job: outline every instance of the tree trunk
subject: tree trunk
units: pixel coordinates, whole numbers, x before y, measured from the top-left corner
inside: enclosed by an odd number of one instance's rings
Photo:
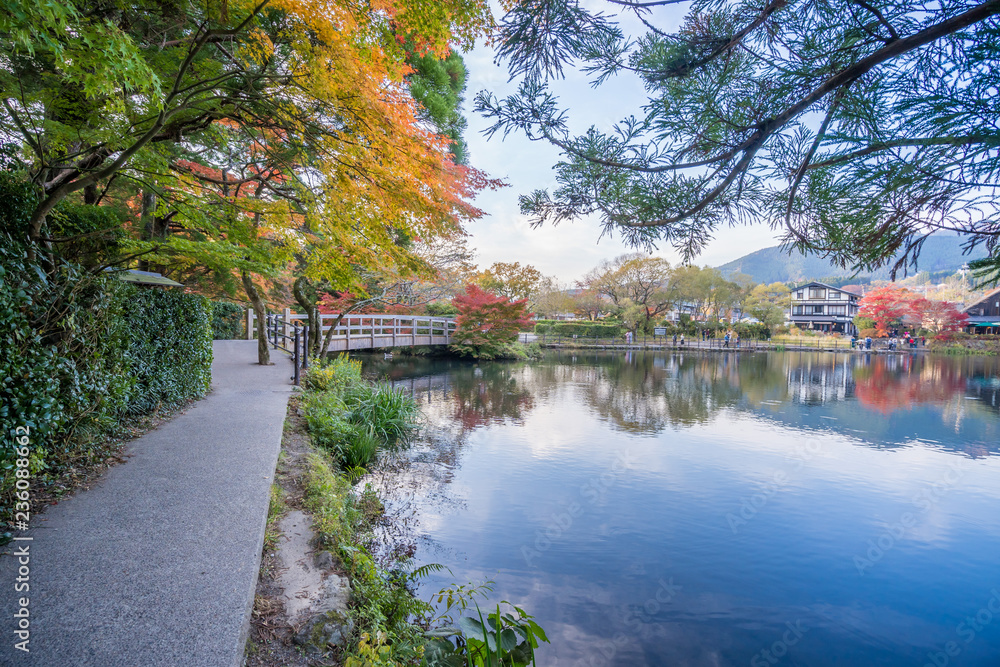
[[[320,331],[321,319],[317,304],[318,300],[318,292],[307,277],[301,276],[293,282],[293,295],[296,301],[306,314],[309,331],[309,335],[306,341],[306,354],[315,355],[319,353]]]
[[[344,310],[331,325],[324,338],[323,341],[322,347],[318,355],[320,359],[324,359],[327,355],[332,338],[335,330],[342,322],[344,318],[348,313],[348,311]]]
[[[141,199],[141,238],[146,241],[150,241],[154,239],[156,196],[153,192],[143,191]],[[138,266],[139,270],[144,271],[149,271],[153,269],[147,259],[140,259]]]
[[[258,362],[261,365],[271,365],[266,329],[266,308],[252,279],[251,275],[245,271],[241,271],[241,278],[242,283],[253,308],[257,322]]]

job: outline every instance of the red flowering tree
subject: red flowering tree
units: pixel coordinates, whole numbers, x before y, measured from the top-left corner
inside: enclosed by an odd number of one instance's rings
[[[512,301],[508,298],[494,295],[473,284],[468,284],[463,293],[457,295],[451,302],[459,310],[456,319],[457,328],[452,338],[453,342],[452,348],[459,353],[485,359],[510,356],[511,344],[515,342],[520,331],[531,326],[530,313],[527,312],[527,299]]]
[[[867,293],[859,302],[859,316],[869,318],[874,321],[877,334],[880,338],[888,336],[891,329],[901,324],[904,316],[910,314],[910,304],[915,295],[907,289],[891,285],[875,289]]]

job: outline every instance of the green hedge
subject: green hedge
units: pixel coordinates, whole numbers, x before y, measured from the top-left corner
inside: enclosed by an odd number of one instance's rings
[[[241,305],[227,302],[212,302],[212,331],[214,339],[219,340],[240,339],[245,338],[245,324],[247,308]]]
[[[174,290],[133,288],[121,316],[128,329],[125,347],[122,351],[129,373],[135,381],[128,396],[126,411],[133,415],[143,415],[162,407],[172,407],[205,394],[210,388],[212,358],[212,306],[207,298]]]
[[[594,322],[588,321],[568,321],[538,320],[535,325],[534,332],[540,335],[571,336],[609,338],[618,337],[623,334],[623,327],[621,323]]]
[[[75,460],[100,455],[101,445],[134,418],[202,396],[210,387],[212,354],[210,302],[205,297],[130,285],[110,276],[95,276],[75,265],[63,263],[58,271],[46,273],[26,260],[24,248],[9,237],[0,237],[0,343],[6,348],[0,356],[0,430],[5,438],[0,453],[0,506],[9,510],[14,481],[14,439],[19,427],[30,428],[31,466],[36,485],[43,484]]]

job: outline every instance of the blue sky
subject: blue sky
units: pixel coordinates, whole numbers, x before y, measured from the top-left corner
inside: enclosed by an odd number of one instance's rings
[[[466,105],[469,127],[466,134],[472,165],[507,181],[511,186],[498,191],[482,193],[475,202],[489,216],[469,226],[470,244],[477,252],[477,262],[484,267],[498,261],[516,261],[533,265],[546,275],[553,275],[565,282],[575,281],[601,261],[630,250],[618,238],[600,237],[601,230],[595,219],[533,229],[519,211],[518,196],[539,188],[552,188],[555,183],[552,167],[559,159],[559,152],[549,144],[528,141],[523,135],[495,136],[488,141],[481,132],[489,123],[471,111],[473,96],[482,89],[502,97],[514,92],[517,82],[507,83],[507,70],[494,64],[493,48],[480,44],[463,55],[469,72]],[[638,79],[625,75],[612,79],[597,89],[591,87],[586,76],[568,70],[566,79],[552,86],[568,110],[571,130],[581,132],[591,125],[606,129],[625,116],[639,113],[647,98]],[[717,266],[756,250],[777,244],[775,233],[763,225],[720,229],[716,238],[695,262],[700,265]],[[679,22],[684,11],[671,7],[653,17],[658,26],[672,30]],[[680,260],[670,247],[661,247],[658,254],[674,263]],[[637,21],[621,20],[625,31],[636,31]]]

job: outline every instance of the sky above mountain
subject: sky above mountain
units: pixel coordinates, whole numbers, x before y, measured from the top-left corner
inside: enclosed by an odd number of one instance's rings
[[[482,44],[463,55],[469,72],[465,106],[469,125],[466,135],[470,153],[470,163],[495,177],[504,178],[511,186],[495,192],[483,192],[475,201],[489,216],[469,226],[470,244],[477,252],[477,262],[483,267],[499,261],[529,263],[546,275],[554,275],[563,282],[574,282],[601,261],[631,250],[616,237],[601,237],[601,228],[594,219],[532,229],[519,210],[518,197],[538,188],[553,188],[556,184],[552,167],[559,159],[558,150],[546,143],[529,141],[522,134],[496,135],[489,140],[481,133],[489,124],[471,110],[473,98],[479,90],[489,90],[501,98],[516,90],[517,82],[510,82],[505,68],[494,64],[495,50]],[[591,124],[606,130],[626,115],[639,114],[647,98],[639,81],[627,75],[616,77],[595,90],[583,74],[567,70],[567,78],[551,86],[569,112],[570,128],[575,133],[585,131]],[[715,239],[695,262],[699,265],[718,266],[756,250],[775,245],[778,237],[766,224],[720,229]],[[657,15],[657,24],[671,29],[680,23],[684,12],[671,6]],[[656,254],[678,263],[679,255],[665,244]],[[635,34],[641,32],[642,26],[622,21],[623,28]]]

